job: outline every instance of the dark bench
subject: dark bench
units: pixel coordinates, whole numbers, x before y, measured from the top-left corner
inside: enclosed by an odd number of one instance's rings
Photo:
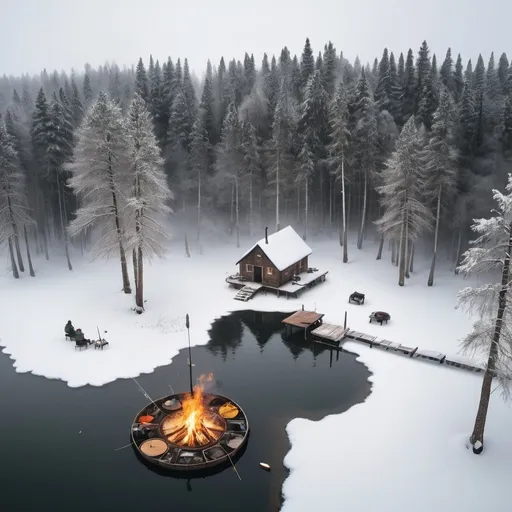
[[[378,312],[372,312],[369,318],[370,318],[369,323],[371,323],[373,319],[374,320],[381,324],[381,327],[384,321],[387,325],[387,323],[390,319],[390,317],[389,313],[381,311],[376,311]]]
[[[89,343],[88,341],[84,339],[83,341],[76,341],[75,339],[75,351],[77,348],[81,350],[83,348],[88,348]]]
[[[365,295],[363,293],[357,292],[353,292],[349,297],[349,303],[353,302],[359,305],[364,304],[365,299]]]

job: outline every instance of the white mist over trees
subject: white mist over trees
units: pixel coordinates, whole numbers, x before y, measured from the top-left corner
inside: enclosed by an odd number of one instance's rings
[[[306,239],[312,232],[339,233],[340,258],[347,263],[349,233],[357,228],[357,247],[361,249],[368,237],[377,235],[380,242],[377,258],[381,259],[384,245],[391,245],[391,261],[399,266],[399,283],[404,285],[413,267],[414,250],[429,251],[433,259],[427,285],[434,285],[435,266],[441,249],[447,252],[455,269],[470,239],[472,218],[486,214],[492,204],[491,189],[505,187],[507,173],[512,170],[512,68],[505,54],[465,63],[449,48],[441,60],[432,55],[425,40],[418,49],[397,53],[385,48],[371,66],[358,60],[351,63],[329,41],[318,54],[308,38],[301,55],[293,56],[286,47],[274,56],[265,55],[259,67],[249,52],[240,60],[222,58],[217,66],[208,61],[200,84],[191,73],[186,58],[159,60],[142,58],[130,69],[108,63],[95,69],[86,64],[83,73],[43,72],[38,76],[0,77],[0,110],[22,177],[20,182],[26,203],[24,219],[19,216],[2,242],[12,246],[17,268],[23,271],[22,237],[48,259],[53,246],[63,247],[71,271],[74,246],[86,251],[94,242],[96,254],[119,253],[125,292],[131,290],[126,258],[133,255],[128,211],[135,198],[127,126],[135,93],[144,102],[156,146],[144,157],[158,164],[174,197],[159,201],[159,216],[169,216],[168,208],[196,223],[196,237],[199,241],[205,220],[215,215],[237,241],[265,225],[295,222]],[[114,173],[114,184],[88,183],[87,173],[107,174]],[[397,187],[407,196],[402,205],[389,191]],[[105,119],[92,123],[100,108],[105,109]],[[101,166],[91,168],[88,163],[103,158]],[[421,181],[413,187],[406,175]],[[415,167],[405,170],[407,160]]]

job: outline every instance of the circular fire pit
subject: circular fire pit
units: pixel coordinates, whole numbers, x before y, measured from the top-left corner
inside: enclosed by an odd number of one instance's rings
[[[135,418],[131,430],[131,436],[134,447],[144,459],[163,468],[176,471],[189,471],[209,468],[228,461],[245,445],[249,431],[248,419],[240,406],[225,396],[203,393],[195,394],[181,393],[160,398],[140,411]]]

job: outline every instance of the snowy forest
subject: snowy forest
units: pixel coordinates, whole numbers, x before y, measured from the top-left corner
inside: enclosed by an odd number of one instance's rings
[[[87,64],[82,72],[41,72],[40,76],[0,77],[0,245],[7,247],[14,277],[27,270],[34,277],[30,249],[49,258],[49,246],[61,246],[72,271],[69,246],[120,257],[124,291],[131,294],[130,277],[133,271],[137,307],[142,308],[143,258],[163,253],[167,217],[180,213],[194,223],[197,241],[211,218],[221,219],[239,247],[241,234],[255,235],[265,224],[278,231],[285,221],[297,224],[305,241],[314,232],[338,232],[343,261],[348,262],[348,236],[354,234],[360,250],[369,236],[378,241],[377,260],[386,246],[398,271],[401,286],[413,268],[415,247],[428,251],[433,260],[428,285],[433,285],[437,251],[441,246],[457,267],[471,239],[473,219],[487,216],[493,205],[492,189],[505,190],[508,173],[512,171],[512,68],[504,52],[496,61],[494,54],[465,62],[448,49],[443,57],[432,56],[426,41],[415,51],[394,54],[386,48],[373,63],[350,62],[329,42],[316,54],[307,38],[301,56],[292,56],[285,46],[277,57],[265,55],[260,64],[247,52],[243,59],[208,63],[200,80],[191,73],[187,59],[141,60],[130,69],[107,64],[96,69]]]

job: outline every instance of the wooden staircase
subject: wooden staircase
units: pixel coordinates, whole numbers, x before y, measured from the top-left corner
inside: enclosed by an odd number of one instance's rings
[[[256,294],[259,289],[259,288],[255,289],[250,287],[251,286],[245,286],[239,290],[238,291],[234,297],[235,300],[239,300],[245,302],[249,300]]]

